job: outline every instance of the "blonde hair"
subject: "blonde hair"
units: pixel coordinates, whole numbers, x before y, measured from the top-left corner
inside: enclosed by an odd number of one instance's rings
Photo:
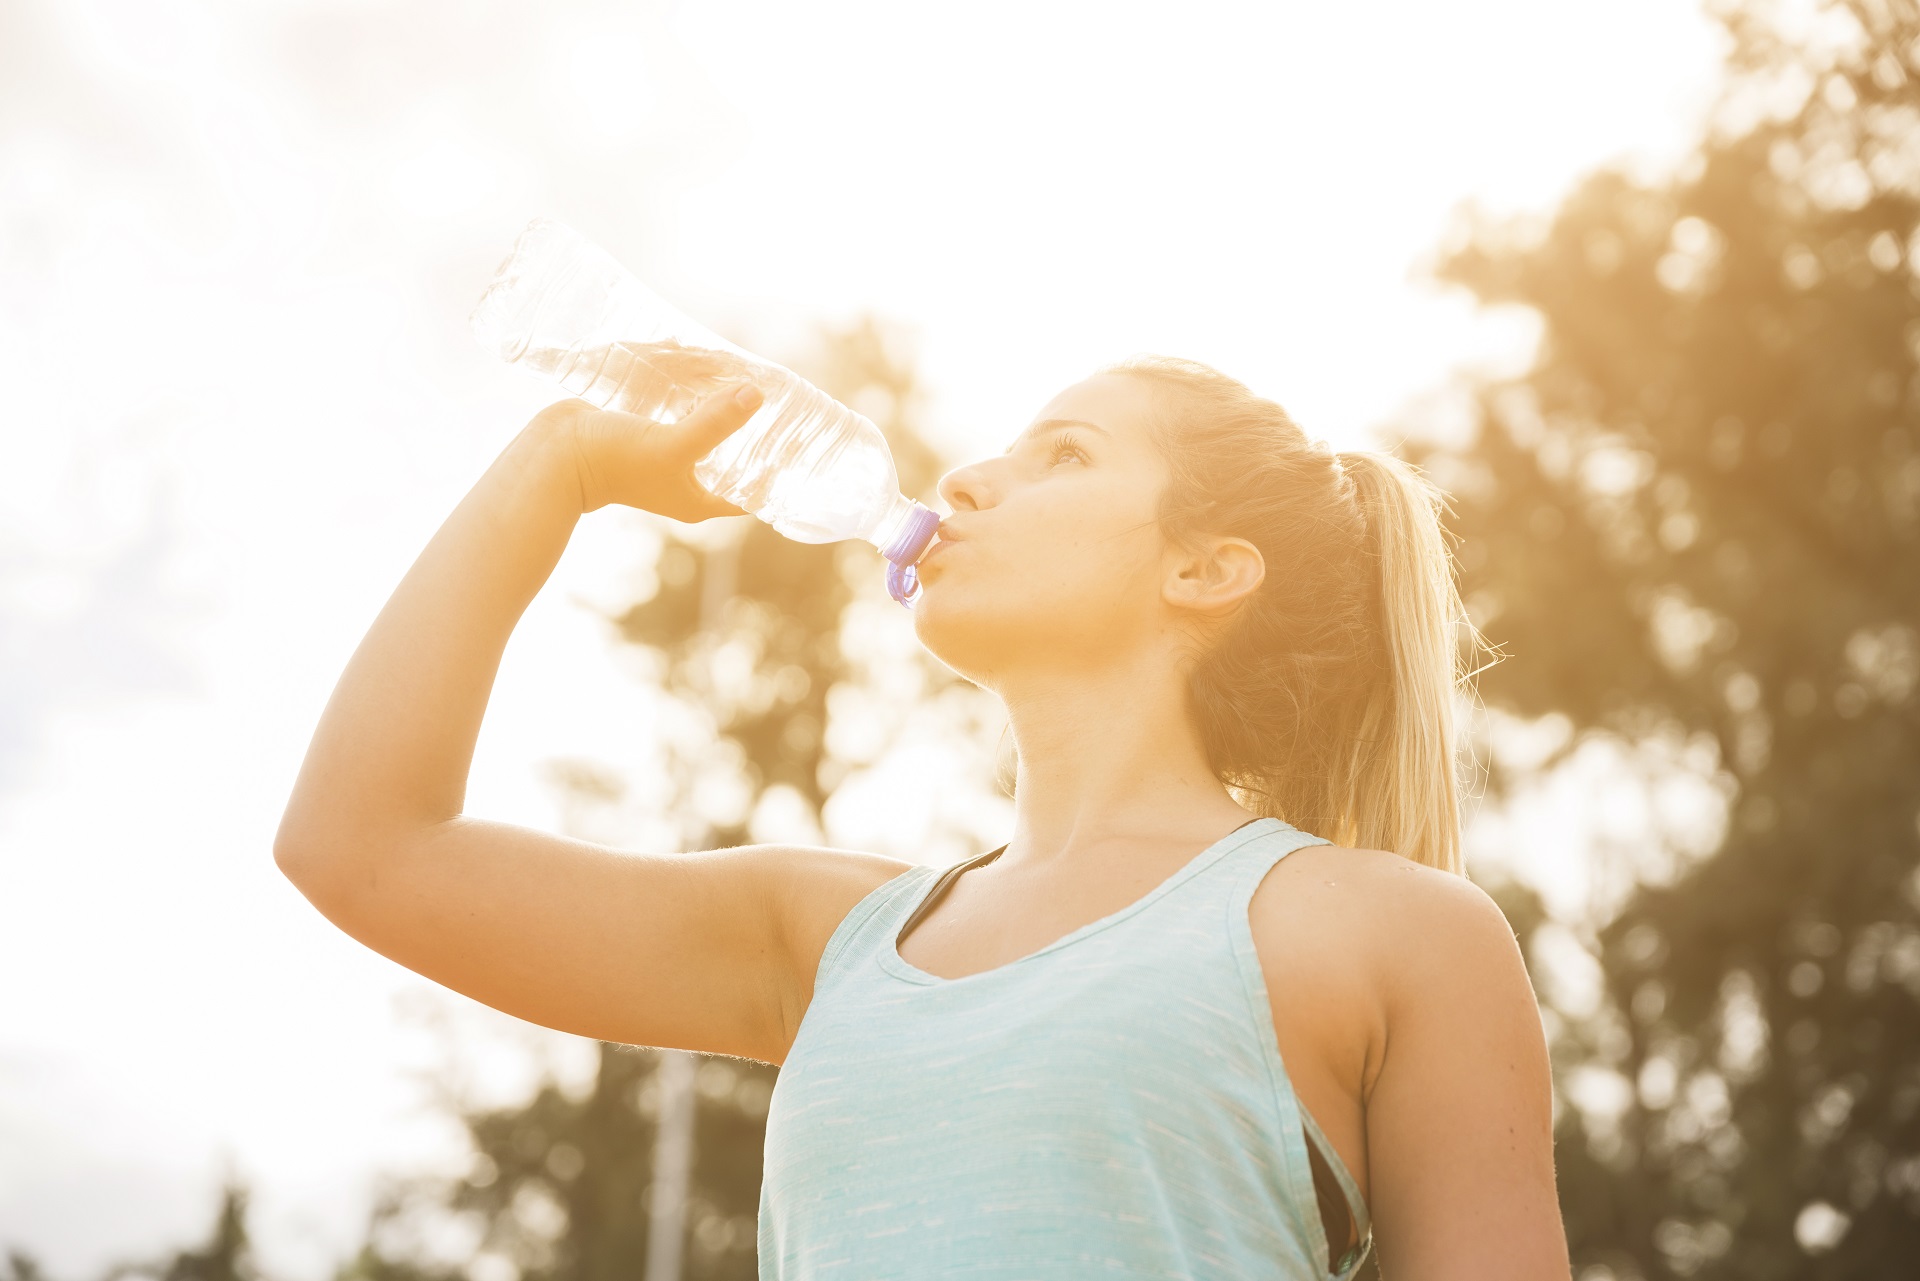
[[[1158,393],[1160,443],[1172,476],[1159,513],[1166,535],[1183,543],[1208,533],[1245,537],[1266,560],[1266,579],[1194,660],[1188,690],[1212,769],[1244,805],[1345,846],[1379,848],[1445,871],[1461,873],[1461,779],[1456,775],[1456,694],[1473,695],[1462,646],[1488,649],[1463,609],[1441,520],[1447,497],[1416,468],[1387,452],[1334,450],[1306,435],[1279,405],[1205,364],[1168,357],[1141,355],[1100,371],[1140,378]]]

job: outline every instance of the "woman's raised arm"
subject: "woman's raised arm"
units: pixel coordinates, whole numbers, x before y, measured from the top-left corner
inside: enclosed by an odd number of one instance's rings
[[[462,815],[471,757],[498,664],[514,625],[555,566],[581,514],[614,501],[690,522],[738,512],[693,481],[692,463],[750,418],[760,394],[749,387],[712,398],[674,426],[565,401],[540,414],[493,463],[416,560],[354,653],[321,718],[275,839],[276,863],[325,916],[361,942],[425,976],[519,1017],[586,1036],[779,1061],[795,1018],[797,967],[783,931],[774,877],[807,855],[769,847],[649,857]]]

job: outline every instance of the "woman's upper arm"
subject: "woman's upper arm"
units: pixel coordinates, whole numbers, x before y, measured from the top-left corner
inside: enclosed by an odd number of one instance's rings
[[[287,874],[325,916],[367,946],[430,979],[529,1022],[608,1041],[718,1053],[776,1063],[782,1059],[814,977],[804,953],[822,924],[812,918],[844,910],[896,869],[895,861],[838,851],[762,845],[686,854],[636,854],[501,823],[459,818],[424,830],[375,857],[345,861],[281,856]],[[311,869],[350,866],[347,876]]]
[[[1380,919],[1387,1017],[1385,1054],[1366,1103],[1372,1211],[1382,1274],[1434,1281],[1568,1277],[1569,1261],[1554,1179],[1551,1071],[1537,1004],[1511,928],[1489,897],[1463,879],[1418,868],[1384,906]]]

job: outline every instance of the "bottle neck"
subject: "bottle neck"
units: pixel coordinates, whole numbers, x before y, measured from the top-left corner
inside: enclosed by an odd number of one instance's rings
[[[939,524],[939,516],[924,505],[899,495],[886,515],[878,524],[869,538],[885,558],[899,566],[910,566],[919,559],[933,539]]]

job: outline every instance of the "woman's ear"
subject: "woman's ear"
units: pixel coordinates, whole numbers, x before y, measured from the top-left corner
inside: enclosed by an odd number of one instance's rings
[[[1264,581],[1264,559],[1258,548],[1245,539],[1234,537],[1212,537],[1189,549],[1171,549],[1163,587],[1163,599],[1172,606],[1210,616],[1230,613]]]

